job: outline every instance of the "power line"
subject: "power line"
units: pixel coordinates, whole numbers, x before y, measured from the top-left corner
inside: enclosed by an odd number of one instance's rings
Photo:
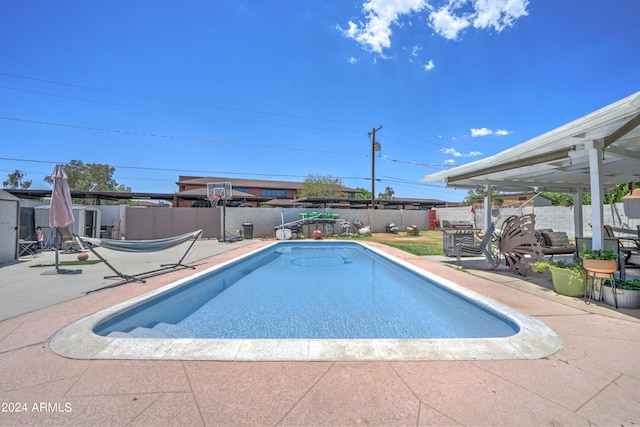
[[[154,96],[100,88],[89,86],[60,82],[8,73],[0,72],[1,75],[27,80],[35,81],[62,86],[71,87],[95,91],[120,95],[174,103],[179,103],[188,105],[203,106],[207,107],[255,114],[259,114],[309,120],[322,121],[358,125],[356,126],[369,125],[368,123],[314,117],[271,112],[224,106],[196,103]]]
[[[393,158],[390,157],[385,155],[386,156],[382,156],[382,159],[394,162],[409,164],[418,166],[431,167],[433,168],[446,167],[450,165],[427,163],[423,163],[412,161],[401,160]]]
[[[261,176],[278,177],[301,178],[306,178],[306,175],[276,174],[239,172],[217,171],[202,170],[162,168],[146,167],[122,165],[108,165],[114,168],[134,170],[151,171],[156,171],[178,173],[209,174],[214,175],[223,175]],[[4,158],[0,157],[0,161],[13,161],[29,163],[41,163],[54,165],[59,164],[64,164],[67,162],[60,161],[13,158]],[[361,177],[335,177],[342,179],[368,179]],[[29,172],[35,174],[43,174],[39,172]],[[141,179],[139,178],[129,178],[132,179]],[[14,172],[8,170],[6,172]]]
[[[29,93],[78,101],[95,103],[99,104],[119,107],[132,108],[150,111],[184,115],[196,117],[202,117],[210,119],[267,125],[294,128],[299,128],[317,130],[351,133],[363,133],[358,130],[339,129],[310,126],[267,122],[254,120],[243,119],[224,117],[219,117],[202,114],[198,114],[152,108],[148,107],[96,100],[84,98],[68,96],[39,91],[16,88],[8,86],[0,85],[0,88]]]
[[[247,113],[297,119],[348,124],[359,126],[371,124],[362,122],[310,116],[256,110],[244,108],[199,103],[150,95],[122,91],[56,81],[25,76],[10,73],[0,72],[0,76],[6,76],[26,80],[39,82],[61,86],[131,97],[187,105]],[[144,108],[154,111],[164,111],[164,110],[153,109],[146,107],[135,106],[74,97],[18,88],[7,86],[0,86],[4,88],[14,90],[89,102],[104,103],[102,104],[138,108]],[[426,138],[414,135],[396,128],[387,126],[388,129],[404,135],[414,139],[420,140],[446,148],[448,146]],[[395,141],[422,150],[426,150],[425,148],[387,137],[386,140]],[[360,133],[360,131],[354,130],[331,129],[307,127],[313,129],[331,130],[338,131]],[[245,120],[245,121],[280,126],[297,126],[292,125],[268,123],[256,121]],[[166,111],[175,114],[189,114],[186,113],[171,111]],[[243,121],[240,119],[221,118],[227,120],[232,120]]]
[[[27,123],[87,130],[140,136],[168,139],[184,140],[194,142],[221,144],[272,149],[330,154],[348,155],[364,157],[368,157],[367,154],[361,153],[340,152],[325,150],[296,147],[289,147],[236,142],[224,141],[210,139],[151,133],[116,129],[103,128],[88,126],[59,123],[19,118],[0,116],[0,120],[6,120]]]

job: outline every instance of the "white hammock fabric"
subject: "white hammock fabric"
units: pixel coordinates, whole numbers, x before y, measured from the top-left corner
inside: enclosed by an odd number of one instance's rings
[[[93,238],[82,236],[77,236],[81,240],[104,248],[117,251],[146,253],[147,252],[153,252],[165,250],[183,243],[189,240],[199,238],[203,231],[202,229],[196,231],[173,237],[149,240],[123,240],[107,239]]]

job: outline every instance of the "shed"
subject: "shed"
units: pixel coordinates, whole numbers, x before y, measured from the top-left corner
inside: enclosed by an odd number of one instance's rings
[[[5,191],[0,189],[0,262],[5,262],[17,259],[18,238],[20,207],[20,199]]]
[[[97,207],[88,205],[73,205],[74,223],[69,226],[71,233],[83,236],[96,238],[100,237],[101,223],[101,212]],[[36,227],[41,227],[46,236],[52,236],[52,231],[49,226],[49,215],[50,205],[42,205],[34,208],[35,212],[35,223]]]

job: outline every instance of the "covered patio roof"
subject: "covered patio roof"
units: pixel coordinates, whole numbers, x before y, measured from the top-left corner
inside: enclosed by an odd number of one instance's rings
[[[602,188],[608,189],[622,183],[640,181],[640,91],[576,120],[490,157],[443,171],[425,176],[423,182],[444,182],[449,188],[486,189],[487,184],[497,191],[521,191],[525,189],[544,191],[572,193],[591,192],[594,169],[594,152],[599,153],[601,163],[599,171]]]
[[[592,217],[593,249],[602,248],[604,236],[603,229],[603,192],[620,184],[640,181],[640,91],[565,125],[490,157],[424,177],[423,182],[444,182],[447,187],[485,190],[485,206],[490,206],[491,190],[510,191],[534,190],[574,194],[574,222],[575,236],[582,236],[583,229],[581,197],[583,192],[590,192],[592,197]],[[491,224],[487,209],[484,220],[485,230]]]

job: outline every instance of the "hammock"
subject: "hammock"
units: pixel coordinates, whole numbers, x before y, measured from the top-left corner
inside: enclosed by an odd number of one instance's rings
[[[149,240],[126,240],[104,239],[73,235],[80,243],[84,243],[87,248],[110,268],[117,276],[106,276],[103,278],[112,278],[119,277],[125,280],[123,282],[98,289],[99,290],[116,286],[133,281],[146,282],[141,277],[149,277],[165,270],[181,268],[189,268],[194,269],[195,267],[182,264],[183,261],[203,231],[202,229],[196,231],[173,237]],[[189,240],[193,240],[181,258],[177,263],[169,264],[161,264],[161,268],[142,273],[131,275],[125,274],[119,271],[95,250],[93,246],[99,246],[107,249],[126,252],[141,253],[155,252],[165,250],[186,242]]]
[[[153,252],[165,250],[183,243],[190,239],[197,238],[202,233],[202,229],[197,231],[188,233],[178,236],[173,237],[149,240],[125,240],[105,239],[77,236],[83,241],[105,248],[117,251],[132,252]]]

